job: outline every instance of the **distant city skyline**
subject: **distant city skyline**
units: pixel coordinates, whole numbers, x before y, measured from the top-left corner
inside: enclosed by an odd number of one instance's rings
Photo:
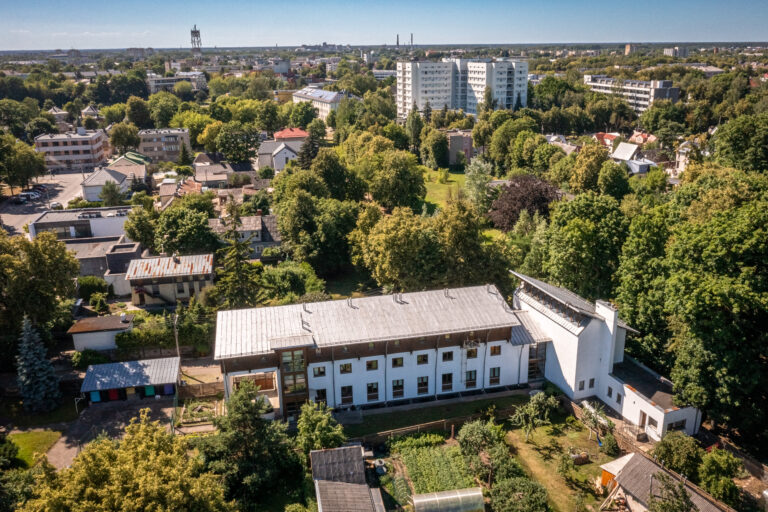
[[[643,4],[617,0],[554,0],[539,4],[515,0],[476,2],[449,0],[353,2],[349,0],[295,1],[285,4],[241,0],[217,3],[198,0],[155,2],[144,0],[107,2],[94,9],[93,4],[40,0],[17,2],[0,0],[0,50],[35,50],[143,47],[166,48],[190,48],[190,27],[196,24],[201,29],[203,47],[294,46],[308,44],[394,45],[399,32],[401,45],[407,43],[413,31],[415,44],[557,44],[580,43],[706,41],[721,42],[762,41],[767,39],[768,2],[731,1],[726,5],[716,0],[649,0]]]

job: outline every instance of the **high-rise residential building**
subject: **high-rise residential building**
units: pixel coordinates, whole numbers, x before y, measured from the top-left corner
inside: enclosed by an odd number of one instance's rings
[[[684,58],[688,57],[688,48],[684,47],[676,47],[678,46],[670,48],[664,48],[663,52],[665,56]]]
[[[655,80],[651,81],[631,80],[624,80],[612,78],[602,75],[584,75],[584,82],[592,91],[622,96],[636,112],[640,113],[648,109],[653,102],[658,99],[664,99],[676,102],[679,98],[679,88],[673,87],[671,80]]]
[[[35,137],[35,150],[43,154],[45,159],[45,164],[48,171],[71,170],[92,170],[105,162],[110,153],[109,139],[104,130],[88,130],[80,127],[74,132],[59,134],[43,134]]]
[[[632,44],[626,44],[625,46],[624,55],[630,55],[636,52],[636,46]]]
[[[483,102],[486,87],[490,86],[497,109],[510,109],[527,106],[527,85],[528,63],[520,60],[503,60],[446,58],[439,62],[397,62],[397,95],[396,99],[399,117],[406,117],[415,104],[418,110],[422,111],[428,102],[432,109],[441,109],[445,107],[455,110],[464,110],[466,113],[476,115],[479,104]]]

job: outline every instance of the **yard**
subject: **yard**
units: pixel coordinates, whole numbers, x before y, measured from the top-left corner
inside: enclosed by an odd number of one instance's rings
[[[11,441],[18,446],[19,450],[17,457],[27,467],[34,465],[35,453],[45,454],[56,442],[61,437],[62,433],[58,431],[44,430],[36,430],[27,432],[15,433],[8,436]]]
[[[44,413],[27,413],[23,409],[21,400],[11,399],[7,399],[0,402],[0,418],[5,418],[12,422],[15,428],[29,428],[74,421],[78,417],[72,396],[63,396],[58,408],[50,412]],[[85,404],[80,404],[81,409]]]
[[[177,426],[185,426],[211,423],[215,417],[221,415],[223,404],[221,400],[214,398],[208,399],[187,399],[181,404],[176,409]]]
[[[457,198],[460,190],[463,190],[465,181],[465,174],[462,172],[457,172],[451,171],[448,176],[446,183],[439,183],[438,178],[438,171],[429,170],[424,173],[426,189],[427,191],[425,202],[428,206],[429,211],[433,212],[436,208],[440,208],[444,207],[450,198]]]

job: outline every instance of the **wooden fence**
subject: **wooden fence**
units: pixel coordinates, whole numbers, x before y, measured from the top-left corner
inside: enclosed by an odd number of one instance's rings
[[[220,381],[216,382],[193,384],[188,384],[178,387],[178,392],[179,398],[200,398],[217,396],[224,393],[224,383]]]

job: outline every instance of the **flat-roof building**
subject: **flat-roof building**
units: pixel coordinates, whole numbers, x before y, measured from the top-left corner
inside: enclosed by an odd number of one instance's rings
[[[150,95],[162,91],[173,91],[174,86],[178,83],[185,81],[191,83],[193,91],[207,90],[207,83],[205,75],[202,71],[191,71],[187,72],[177,72],[174,76],[168,77],[151,73],[147,74],[147,83]]]
[[[189,132],[188,128],[165,128],[161,129],[148,129],[139,131],[140,144],[139,145],[138,152],[150,158],[153,162],[168,161],[174,162],[178,160],[182,145],[185,145],[191,157],[192,155]]]
[[[68,170],[89,171],[105,163],[110,153],[109,138],[104,130],[87,130],[79,127],[76,132],[72,132],[60,134],[43,134],[35,137],[35,151],[42,153],[45,159],[45,164],[48,171],[64,171]]]
[[[76,209],[54,210],[45,211],[28,224],[29,236],[33,240],[40,232],[47,231],[54,232],[58,239],[64,240],[68,239],[115,236],[125,235],[124,224],[128,214],[134,206],[121,206],[119,207],[111,207]]]
[[[624,80],[612,78],[602,75],[584,75],[584,83],[593,91],[611,95],[617,95],[623,97],[636,112],[641,113],[648,109],[658,98],[677,102],[679,98],[680,88],[674,87],[671,80],[655,80],[651,81],[633,80]]]
[[[337,109],[342,99],[347,98],[347,94],[343,92],[328,91],[315,87],[306,87],[292,94],[293,103],[310,102],[317,111],[319,118],[325,121],[330,113],[332,111]]]

